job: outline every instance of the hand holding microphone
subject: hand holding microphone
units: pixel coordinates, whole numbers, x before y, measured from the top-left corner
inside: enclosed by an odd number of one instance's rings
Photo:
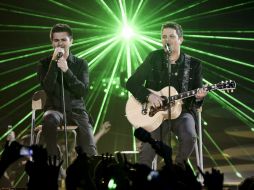
[[[63,52],[58,52],[57,55],[57,60],[58,60],[63,56]]]
[[[53,60],[58,61],[64,54],[65,53],[63,48],[60,47],[56,47],[53,54],[52,59]]]
[[[52,59],[56,61],[57,61],[57,66],[62,70],[60,71],[66,72],[68,69],[68,65],[66,59],[63,57],[64,53],[65,53],[63,48],[58,47],[56,48],[55,49]]]

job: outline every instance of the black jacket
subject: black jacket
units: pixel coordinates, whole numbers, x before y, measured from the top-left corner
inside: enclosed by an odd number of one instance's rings
[[[89,84],[88,63],[82,59],[78,58],[70,53],[67,62],[69,69],[63,74],[66,111],[71,111],[75,109],[85,110],[85,105],[83,99],[87,93]],[[47,100],[45,106],[45,110],[52,109],[57,110],[61,112],[63,111],[62,106],[61,71],[57,66],[56,61],[51,61],[52,57],[51,56],[41,60],[38,69],[38,76],[42,87],[45,91],[47,95]]]
[[[167,62],[165,56],[164,49],[159,49],[161,50],[156,50],[152,52],[148,55],[143,63],[142,63],[128,80],[126,84],[126,88],[131,92],[136,99],[142,103],[146,102],[148,96],[150,92],[147,88],[154,89],[152,90],[158,91],[167,86],[168,86],[168,75]],[[191,90],[202,87],[202,66],[199,60],[191,57],[190,66],[190,72],[189,77],[188,90]],[[175,81],[179,80],[178,81],[180,85],[171,84],[171,86],[175,87],[178,93],[182,92],[182,86],[181,86],[183,78],[185,55],[184,53],[181,53],[179,59],[176,61],[178,74]],[[195,97],[193,97],[184,100],[183,108],[189,112],[192,112],[197,107],[201,106],[202,102],[196,102]]]

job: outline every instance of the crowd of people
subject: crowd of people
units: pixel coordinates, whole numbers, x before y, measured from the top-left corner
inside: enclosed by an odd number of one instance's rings
[[[223,190],[223,174],[218,170],[214,169],[210,172],[204,172],[200,171],[204,179],[203,183],[199,182],[196,176],[187,162],[184,162],[184,165],[174,164],[171,158],[172,154],[172,149],[161,141],[153,140],[149,134],[147,139],[139,139],[150,144],[158,154],[164,158],[164,167],[159,170],[153,170],[148,166],[144,164],[134,163],[130,163],[124,154],[117,153],[113,155],[106,154],[101,156],[99,161],[95,162],[93,157],[89,157],[77,147],[76,151],[78,156],[69,166],[66,171],[65,186],[67,190],[76,190],[81,189],[96,190],[117,189],[122,190],[141,189],[180,190],[178,189],[199,190],[203,189],[214,190]],[[56,156],[54,157],[49,156],[46,149],[39,145],[33,145],[25,148],[31,150],[31,157],[25,162],[25,171],[28,176],[26,189],[31,190],[38,190],[42,189],[57,190],[59,189],[59,172],[63,160],[59,160]],[[21,150],[24,146],[16,141],[11,142],[7,141],[0,159],[0,178],[4,178],[4,174],[7,168],[14,162],[25,157],[20,154]],[[239,190],[249,190],[254,188],[254,178],[252,177],[243,181],[239,187]]]

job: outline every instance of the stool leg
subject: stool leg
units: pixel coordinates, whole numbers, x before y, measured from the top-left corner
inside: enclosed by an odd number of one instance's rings
[[[42,130],[39,130],[36,136],[36,144],[39,144],[40,137]]]
[[[74,139],[72,147],[73,150],[75,150],[76,144],[77,143],[76,140],[77,136],[77,132],[74,130],[72,130],[73,136],[74,134]]]
[[[35,110],[32,110],[32,118],[31,125],[30,140],[30,147],[33,143],[34,145],[34,136],[35,122]]]
[[[202,133],[201,118],[201,113],[202,109],[201,109],[199,110],[198,111],[198,145],[197,149],[199,150],[199,154],[198,156],[199,160],[199,164],[198,165],[202,172],[203,170],[203,156],[202,143],[203,145],[202,138]],[[201,174],[199,174],[199,180],[202,184],[203,182],[203,178]]]
[[[199,126],[199,156],[200,164],[200,168],[203,172],[203,154],[202,143],[203,145],[202,138],[202,132],[201,123]]]
[[[157,165],[158,155],[156,154],[153,161],[152,162],[152,170],[157,170]]]
[[[195,143],[195,148],[196,158],[197,166],[200,167],[200,157],[198,145],[197,140]]]

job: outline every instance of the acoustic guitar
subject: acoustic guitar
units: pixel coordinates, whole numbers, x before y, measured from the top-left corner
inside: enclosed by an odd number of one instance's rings
[[[168,119],[168,110],[170,106],[171,114],[170,119],[175,119],[179,117],[181,113],[182,109],[183,99],[188,98],[193,96],[197,93],[200,88],[185,92],[179,94],[174,87],[170,86],[170,97],[168,97],[169,93],[169,87],[165,87],[159,91],[156,91],[149,89],[148,90],[155,94],[161,96],[164,100],[163,105],[159,107],[155,107],[148,102],[141,104],[139,101],[138,102],[132,94],[127,101],[125,110],[126,112],[126,116],[129,122],[136,128],[141,127],[150,132],[158,128],[164,120]],[[202,89],[208,92],[216,90],[222,90],[233,91],[236,87],[236,82],[231,80],[227,81],[222,81],[219,83],[208,86],[203,87]]]

